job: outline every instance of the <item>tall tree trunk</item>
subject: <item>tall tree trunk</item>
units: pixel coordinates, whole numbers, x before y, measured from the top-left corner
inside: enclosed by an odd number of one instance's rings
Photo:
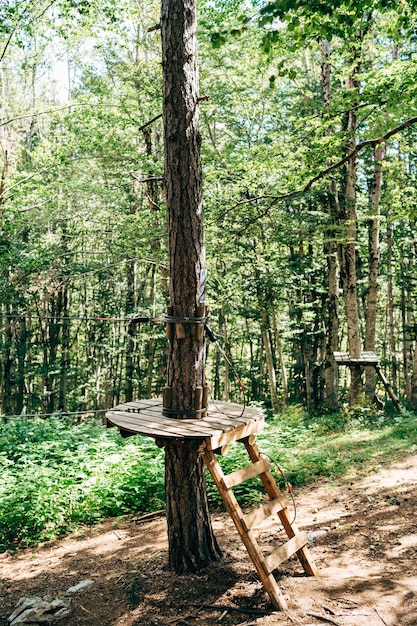
[[[201,283],[205,265],[205,255],[202,208],[202,182],[200,152],[201,139],[198,130],[198,66],[196,40],[196,0],[161,0],[162,63],[164,84],[163,97],[163,109],[165,152],[165,185],[167,210],[170,275],[170,310],[178,317],[197,318],[204,304]],[[202,460],[193,443],[168,443],[165,448],[166,499],[170,566],[178,573],[198,571],[221,557],[221,553],[212,530],[206,492],[205,474]],[[204,388],[204,338],[197,332],[194,324],[171,325],[173,332],[169,344],[167,374],[167,389],[171,391],[170,409],[179,412],[173,415],[179,418],[189,416],[194,410],[198,390]]]
[[[67,410],[67,391],[68,373],[70,365],[70,337],[71,327],[70,328],[69,294],[68,283],[62,286],[63,298],[63,311],[61,337],[60,375],[59,386],[58,410],[65,411]]]
[[[12,381],[13,371],[13,359],[12,352],[13,338],[12,319],[6,314],[10,312],[7,305],[6,312],[4,333],[3,350],[4,350],[1,382],[2,400],[2,412],[7,415],[14,413],[13,406],[12,395],[13,385]]]
[[[415,411],[417,408],[417,337],[415,337],[414,351],[413,356],[413,363],[411,379],[410,404],[411,409]]]
[[[325,346],[324,381],[324,396],[326,408],[335,411],[339,408],[338,389],[338,366],[335,360],[334,353],[338,348],[339,320],[339,303],[338,244],[335,236],[337,220],[340,210],[337,192],[337,186],[333,180],[329,185],[325,208],[330,220],[330,225],[326,233],[326,241],[324,248],[327,264],[328,287],[327,300],[327,324]],[[321,74],[321,80],[323,100],[325,107],[329,107],[331,100],[331,44],[327,41],[323,41],[320,46],[322,55]],[[330,128],[326,130],[326,135],[330,135],[334,131]]]
[[[333,353],[338,350],[339,318],[339,298],[338,261],[337,244],[334,239],[330,239],[325,246],[328,274],[328,303],[326,343],[325,352],[325,366],[324,370],[325,390],[325,404],[331,410],[337,410],[339,406],[338,393],[338,367]]]
[[[389,209],[387,208],[386,216],[387,224],[387,307],[388,329],[388,333],[389,349],[391,365],[391,379],[394,392],[397,393],[398,389],[398,366],[396,346],[397,345],[394,318],[394,307],[393,284],[393,266],[392,261],[393,239],[393,228]]]
[[[222,299],[221,312],[221,317],[223,332],[223,344],[225,353],[228,357],[229,354],[228,335],[228,323],[227,316],[224,299]],[[228,402],[230,399],[230,368],[228,360],[224,360],[224,392],[223,396],[225,401]]]
[[[347,161],[344,173],[344,179],[342,187],[341,218],[342,232],[344,240],[340,247],[340,276],[343,290],[347,327],[347,337],[350,356],[354,358],[359,358],[361,353],[361,341],[359,307],[357,289],[356,262],[357,220],[356,207],[356,185],[357,159],[356,155]],[[352,367],[351,372],[351,381],[349,399],[349,404],[354,405],[360,402],[363,389],[362,372],[362,367]],[[358,123],[356,111],[353,107],[347,114],[345,128],[348,138],[346,149],[347,154],[353,152],[356,146],[356,132]],[[347,91],[359,88],[360,50],[355,50],[352,62],[352,72],[345,83]]]
[[[413,410],[417,410],[417,324],[414,324],[414,347],[412,365],[412,369],[410,385],[411,386],[410,395],[410,405]],[[413,248],[414,258],[414,262],[417,257],[417,248],[415,240],[414,243]]]
[[[125,359],[125,384],[124,389],[125,401],[129,402],[133,400],[133,388],[134,366],[133,357],[134,347],[135,324],[129,323],[127,327],[127,334],[125,351],[126,355]],[[135,301],[135,261],[130,259],[127,263],[126,274],[126,290],[125,311],[125,315],[129,316],[134,313]]]
[[[155,340],[154,336],[150,336],[148,343],[148,353],[147,382],[147,397],[152,397],[153,383],[154,364],[155,358]],[[156,313],[156,266],[155,264],[151,267],[150,286],[150,296],[151,308],[152,316],[155,317]]]
[[[374,172],[371,189],[370,200],[371,218],[369,222],[368,251],[368,289],[366,305],[366,321],[364,347],[366,351],[375,351],[376,326],[377,316],[378,290],[378,282],[380,270],[380,203],[382,183],[382,163],[385,153],[385,145],[383,144],[376,147],[374,153]],[[375,395],[376,381],[376,370],[372,367],[367,367],[365,371],[365,394],[369,403],[372,403]]]
[[[20,414],[23,410],[25,401],[24,402],[25,390],[25,374],[26,370],[25,366],[26,362],[27,342],[27,336],[26,319],[23,315],[18,321],[17,350],[16,384],[16,406],[15,410],[16,414]]]

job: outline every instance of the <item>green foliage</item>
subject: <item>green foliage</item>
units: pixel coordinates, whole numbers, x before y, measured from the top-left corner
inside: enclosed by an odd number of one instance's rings
[[[156,447],[152,439],[137,437],[123,441],[117,430],[105,430],[99,420],[77,423],[57,417],[46,420],[11,419],[0,425],[0,466],[2,477],[0,488],[0,550],[29,546],[69,532],[81,524],[92,524],[105,517],[157,510],[164,507],[164,479],[163,452]],[[272,470],[282,488],[286,486],[281,470],[294,488],[320,480],[343,478],[350,480],[364,472],[372,471],[391,458],[417,449],[417,418],[411,415],[390,417],[360,413],[324,414],[311,418],[299,407],[292,407],[287,412],[268,419],[265,431],[258,438],[259,449],[271,459]],[[263,491],[260,481],[256,478],[236,486],[233,491],[242,505],[254,504],[261,499]],[[241,444],[233,444],[226,456],[218,458],[226,474],[248,464],[247,452]],[[221,506],[220,497],[210,478],[207,479],[207,492],[211,506]]]
[[[162,506],[164,498],[163,455],[149,439],[122,440],[117,430],[106,431],[98,420],[79,424],[58,417],[47,420],[12,420],[0,425],[0,461],[2,477],[0,492],[0,545],[3,550],[15,546],[31,545],[67,532],[81,523],[92,523],[104,517],[120,515],[130,512],[159,510]]]

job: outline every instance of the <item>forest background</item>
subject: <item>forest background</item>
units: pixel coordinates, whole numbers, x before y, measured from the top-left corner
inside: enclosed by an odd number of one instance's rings
[[[266,402],[276,410],[289,401],[304,402],[308,410],[323,406],[335,411],[340,406],[333,350],[348,350],[355,357],[363,350],[375,350],[395,391],[411,409],[417,405],[415,190],[416,37],[414,4],[410,1],[389,9],[384,2],[365,0],[359,3],[249,2],[200,2],[199,28],[201,88],[201,123],[209,300],[212,328],[243,379],[248,401]],[[168,279],[161,146],[161,78],[158,3],[65,0],[53,2],[4,3],[1,36],[1,326],[0,341],[2,414],[11,415],[103,409],[128,399],[160,395],[165,375],[166,342],[162,323],[134,323],[134,317],[162,318],[166,308]],[[213,348],[206,363],[213,397],[240,400],[240,391],[220,354]],[[372,368],[367,368],[364,391],[370,402],[376,391]],[[354,404],[363,403],[362,389],[354,388]]]
[[[417,408],[417,338],[415,260],[417,254],[415,185],[417,101],[416,3],[403,0],[393,7],[383,0],[243,2],[199,2],[200,119],[208,277],[207,290],[211,327],[242,380],[247,401],[274,412],[302,404],[310,418],[345,410],[371,416],[378,412],[370,407],[375,395],[384,395],[372,369],[347,371],[336,366],[333,351],[375,351],[402,405],[411,412]],[[163,184],[162,87],[158,2],[95,0],[11,0],[1,3],[0,38],[0,299],[0,400],[5,434],[13,430],[8,419],[26,415],[93,415],[124,401],[160,395],[165,384],[166,340],[163,319],[168,297],[167,242]],[[241,390],[233,370],[213,344],[208,345],[206,366],[212,397],[241,402]],[[60,435],[65,451],[72,445],[56,421],[33,428],[20,421],[21,436],[13,431],[15,441],[27,441],[29,427],[33,443]],[[129,498],[137,497],[137,475]]]

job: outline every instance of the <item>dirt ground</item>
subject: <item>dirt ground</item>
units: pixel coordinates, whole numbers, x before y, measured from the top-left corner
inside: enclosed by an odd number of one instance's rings
[[[91,584],[73,593],[69,615],[55,622],[60,625],[117,626],[161,625],[186,626],[219,624],[247,626],[332,624],[342,626],[417,626],[417,453],[390,466],[369,468],[366,477],[338,483],[323,482],[313,487],[296,493],[297,525],[309,535],[311,553],[320,571],[320,578],[306,577],[297,557],[293,557],[275,573],[290,608],[285,612],[274,611],[229,516],[224,513],[213,514],[213,525],[224,554],[224,559],[198,575],[176,576],[167,569],[167,544],[165,519],[161,514],[153,519],[128,518],[107,521],[95,527],[84,528],[72,536],[12,555],[0,554],[0,626],[8,626],[8,619],[21,596],[57,597],[79,582],[91,580]],[[283,536],[269,525],[260,530],[266,543],[276,542]]]

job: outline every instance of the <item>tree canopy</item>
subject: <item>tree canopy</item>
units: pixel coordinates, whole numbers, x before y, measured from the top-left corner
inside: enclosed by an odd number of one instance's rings
[[[303,402],[309,410],[336,410],[354,382],[351,403],[367,403],[385,390],[365,373],[356,381],[334,363],[332,352],[374,350],[403,405],[417,407],[417,355],[414,265],[415,261],[416,93],[416,5],[405,0],[395,6],[383,0],[338,1],[200,1],[198,8],[201,149],[210,324],[243,384],[247,400],[277,409],[289,402]],[[161,317],[167,307],[169,287],[163,158],[161,49],[159,3],[61,0],[7,1],[0,7],[0,296],[1,411],[4,415],[101,410],[127,399],[161,394],[165,384],[166,342]],[[212,397],[239,400],[242,391],[228,362],[210,344],[206,365]]]

